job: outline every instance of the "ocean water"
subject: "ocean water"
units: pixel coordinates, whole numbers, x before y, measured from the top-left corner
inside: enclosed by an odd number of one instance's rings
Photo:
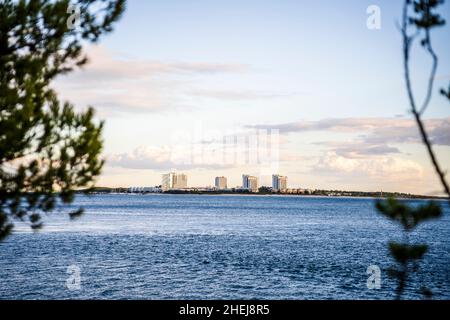
[[[85,206],[86,214],[76,221],[70,221],[64,211],[45,216],[45,228],[35,234],[26,224],[17,224],[13,235],[0,244],[0,299],[390,299],[394,297],[395,282],[388,278],[387,270],[393,263],[388,254],[387,241],[403,239],[400,227],[376,213],[373,199],[354,198],[276,196],[200,195],[123,195],[78,196],[75,205]],[[439,220],[424,224],[411,234],[410,241],[429,244],[430,248],[417,273],[408,283],[404,298],[421,299],[418,289],[424,284],[433,291],[435,299],[450,299],[450,211],[446,202],[440,202],[445,208],[444,216]],[[367,289],[367,268],[372,265],[380,266],[380,289]]]

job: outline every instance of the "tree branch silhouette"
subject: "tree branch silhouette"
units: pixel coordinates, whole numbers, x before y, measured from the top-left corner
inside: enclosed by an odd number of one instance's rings
[[[65,74],[86,63],[87,59],[83,54],[83,44],[97,42],[103,35],[112,31],[115,23],[121,16],[125,8],[125,0],[1,0],[0,5],[0,241],[9,235],[13,228],[13,221],[18,220],[28,223],[35,230],[42,227],[41,215],[54,211],[64,205],[72,203],[76,189],[93,187],[105,161],[101,160],[103,122],[99,122],[94,119],[94,109],[90,107],[85,112],[77,112],[73,105],[68,102],[59,100],[57,92],[52,88],[52,82],[58,75]],[[68,22],[68,9],[72,5],[80,8],[79,27],[71,27]],[[69,218],[76,218],[84,211],[80,208],[68,212]]]
[[[430,32],[431,28],[445,24],[445,21],[441,20],[440,16],[431,13],[431,9],[444,2],[437,0],[422,0],[414,2],[410,0],[405,0],[403,7],[402,22],[401,30],[403,43],[404,76],[411,110],[419,130],[422,140],[425,145],[435,171],[450,202],[450,188],[445,178],[445,174],[441,168],[433,149],[432,144],[426,130],[422,120],[422,116],[430,104],[438,62],[438,58],[432,46]],[[422,46],[425,48],[432,58],[432,66],[428,81],[426,95],[420,110],[417,107],[415,99],[413,94],[410,75],[409,63],[411,46],[415,37],[408,35],[408,27],[413,24],[419,30],[424,29],[425,35],[421,42]],[[412,2],[416,7],[416,11],[421,10],[422,15],[417,19],[413,19],[408,16],[408,8]]]
[[[443,0],[404,0],[402,12],[402,22],[400,30],[402,36],[404,76],[408,98],[412,113],[417,124],[422,139],[437,175],[450,203],[450,189],[432,147],[432,142],[429,137],[423,122],[422,117],[430,103],[434,88],[434,84],[438,63],[438,57],[433,48],[431,41],[430,30],[435,27],[444,25],[445,21],[438,14],[431,11],[444,2]],[[428,249],[428,245],[410,243],[408,234],[418,225],[428,220],[438,218],[443,214],[440,206],[432,201],[418,206],[410,205],[389,197],[386,201],[377,201],[376,208],[381,214],[401,225],[404,238],[402,243],[389,242],[388,246],[391,255],[397,265],[388,269],[388,274],[397,280],[396,298],[401,299],[410,275],[418,271],[418,266]],[[432,58],[432,64],[428,79],[424,101],[419,110],[414,96],[411,81],[409,62],[413,41],[422,34],[424,35],[420,42],[422,46]],[[432,291],[423,285],[420,292],[429,299],[432,295]],[[412,5],[415,15],[411,17],[408,13]],[[450,88],[448,93],[441,89],[442,94],[450,98]],[[410,33],[411,26],[416,30]]]

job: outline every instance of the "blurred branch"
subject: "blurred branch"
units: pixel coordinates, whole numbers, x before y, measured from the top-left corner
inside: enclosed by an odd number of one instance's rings
[[[438,59],[431,44],[430,31],[431,27],[442,24],[442,22],[438,20],[436,22],[432,21],[431,9],[428,1],[424,0],[424,20],[429,23],[420,24],[416,21],[415,23],[418,28],[423,28],[425,31],[425,36],[421,44],[426,48],[427,52],[432,56],[433,62],[428,81],[426,97],[420,110],[418,110],[412,89],[409,66],[409,62],[411,46],[415,37],[415,36],[408,36],[408,26],[411,22],[408,16],[408,7],[412,0],[405,0],[403,8],[402,23],[401,30],[403,42],[404,73],[407,91],[412,113],[417,124],[421,135],[422,140],[425,145],[435,171],[450,202],[450,188],[445,178],[445,174],[439,164],[423,122],[421,117],[428,106],[431,99],[434,81],[438,63]]]

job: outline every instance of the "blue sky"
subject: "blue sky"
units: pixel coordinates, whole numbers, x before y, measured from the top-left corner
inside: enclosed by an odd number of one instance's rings
[[[171,169],[187,171],[191,185],[210,185],[216,175],[228,175],[232,186],[240,184],[240,175],[243,171],[261,175],[261,182],[269,181],[268,176],[253,166],[218,167],[211,165],[178,166],[174,163],[167,167],[160,165],[174,147],[173,132],[182,130],[189,136],[200,124],[204,132],[215,130],[217,134],[263,126],[280,127],[281,154],[280,173],[288,175],[291,187],[357,189],[370,190],[386,189],[435,194],[438,184],[429,168],[429,162],[419,142],[406,135],[404,140],[391,138],[400,127],[414,136],[414,128],[411,123],[402,75],[401,39],[394,23],[400,19],[402,1],[234,1],[144,1],[132,0],[116,29],[95,47],[86,48],[92,61],[83,71],[59,80],[57,86],[64,96],[81,106],[88,104],[96,106],[100,117],[106,120],[105,135],[105,156],[109,160],[99,183],[105,185],[158,185],[161,173]],[[448,103],[436,93],[426,116],[430,121],[430,128],[441,142],[437,148],[442,163],[450,163],[448,136],[450,109]],[[433,41],[440,58],[436,87],[447,87],[450,80],[450,29],[448,25],[433,32]],[[415,87],[420,98],[430,61],[419,49],[414,51],[413,72]],[[368,5],[379,5],[381,12],[381,30],[369,30],[366,26]],[[314,129],[283,132],[286,124],[295,123],[307,124]],[[326,126],[321,121],[331,119],[354,119],[341,122],[349,128]],[[450,22],[450,6],[448,2],[440,11]],[[378,140],[371,148],[367,148],[376,134]],[[392,139],[380,143],[380,136]]]

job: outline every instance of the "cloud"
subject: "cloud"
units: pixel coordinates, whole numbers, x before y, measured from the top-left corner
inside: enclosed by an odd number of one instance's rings
[[[89,81],[115,81],[115,78],[126,79],[131,79],[144,78],[150,75],[177,74],[179,75],[200,74],[228,73],[232,73],[248,71],[249,67],[247,65],[237,64],[214,63],[196,62],[183,62],[185,61],[171,62],[153,61],[141,59],[134,59],[127,57],[121,56],[112,52],[101,46],[92,46],[87,49],[87,54],[89,58],[89,63],[83,67],[85,72],[89,74]]]
[[[179,133],[173,136],[172,144],[163,147],[141,146],[131,152],[111,155],[107,157],[107,164],[111,166],[135,169],[168,170],[173,169],[225,169],[249,165],[256,167],[274,166],[281,162],[305,159],[282,148],[279,134],[261,133],[256,130],[245,132],[235,132],[234,134],[222,135],[218,132],[212,135],[204,134],[201,139],[191,139],[188,134]]]
[[[396,190],[406,190],[416,192],[425,186],[433,186],[433,174],[419,163],[403,156],[399,148],[404,145],[421,143],[421,138],[414,120],[395,117],[397,118],[355,118],[325,119],[314,121],[301,121],[269,125],[257,125],[247,126],[248,128],[272,130],[277,128],[280,133],[285,136],[290,133],[323,132],[329,133],[332,138],[328,141],[313,143],[324,147],[323,152],[314,158],[311,164],[306,164],[309,169],[307,174],[321,177],[326,180],[327,184],[344,185],[348,188],[362,188],[366,187]],[[431,139],[435,145],[450,146],[450,118],[425,119],[425,125]],[[338,138],[339,133],[344,134]]]
[[[111,155],[107,157],[107,165],[115,167],[120,167],[134,169],[170,169],[173,164],[170,158],[170,149],[167,147],[162,147],[158,148],[154,147],[140,147],[129,153],[123,153],[119,154]]]
[[[390,154],[401,153],[399,149],[395,147],[392,147],[382,143],[374,144],[369,143],[356,140],[357,141],[335,142],[334,141],[328,142],[324,142],[314,143],[317,145],[322,145],[326,146],[329,151],[333,151],[338,155],[348,158],[364,158],[368,156],[388,155]]]
[[[368,134],[363,137],[364,141],[371,143],[383,143],[387,141],[391,143],[421,143],[420,135],[416,123],[412,120],[403,119],[397,122],[393,121],[387,125],[381,125],[375,128]],[[425,127],[430,138],[433,144],[437,145],[450,146],[450,118],[443,118],[441,119],[431,119],[425,120]]]
[[[394,144],[399,143],[420,143],[421,141],[417,126],[414,120],[409,119],[389,118],[331,118],[315,121],[302,121],[269,125],[253,125],[247,127],[265,129],[278,129],[280,133],[288,134],[286,133],[322,131],[341,133],[360,133],[360,137],[361,142],[380,146],[390,143]],[[438,145],[450,146],[450,117],[445,118],[441,118],[425,120],[425,126],[433,144]]]
[[[212,158],[208,158],[202,154],[192,153],[196,149],[191,146],[183,146],[171,147],[167,146],[159,147],[153,147],[141,146],[128,153],[115,154],[107,157],[107,165],[114,167],[118,167],[132,169],[146,169],[159,171],[160,170],[167,170],[214,169],[224,169],[234,167],[234,165]]]
[[[301,121],[269,125],[258,125],[248,126],[250,127],[262,129],[276,129],[280,130],[280,133],[303,132],[308,131],[323,131],[346,132],[365,131],[373,129],[384,123],[382,118],[330,118],[328,119],[323,119],[316,121]],[[391,119],[394,120],[398,119]]]
[[[198,89],[196,90],[191,90],[190,94],[197,97],[214,99],[221,100],[235,101],[236,100],[261,100],[274,99],[284,97],[291,96],[291,94],[282,93],[266,92],[252,91],[248,91],[240,90],[242,91],[224,90],[210,90]]]
[[[86,49],[90,61],[84,68],[58,78],[55,85],[56,90],[66,99],[78,106],[92,105],[104,112],[152,112],[181,107],[185,107],[180,94],[183,90],[183,84],[187,81],[192,82],[192,78],[196,76],[203,76],[227,73],[241,73],[249,70],[249,66],[236,64],[193,62],[170,62],[152,61],[140,59],[132,59],[115,54],[100,46],[93,46]]]
[[[312,170],[317,174],[333,175],[337,176],[341,175],[346,177],[355,176],[364,177],[364,179],[379,179],[382,181],[397,181],[414,179],[417,180],[423,177],[424,170],[420,165],[413,161],[396,157],[384,156],[380,156],[363,159],[359,159],[347,158],[331,151],[325,153],[318,161]]]

